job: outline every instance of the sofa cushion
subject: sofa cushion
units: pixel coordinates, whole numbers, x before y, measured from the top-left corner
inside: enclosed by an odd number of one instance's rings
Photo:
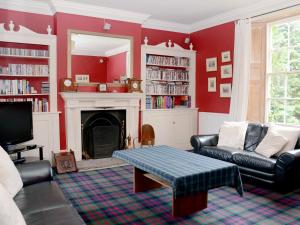
[[[7,190],[9,194],[13,197],[19,192],[23,185],[23,183],[19,173],[13,162],[10,157],[4,149],[0,146],[0,182],[3,186]]]
[[[27,215],[24,216],[26,221],[27,225],[81,225],[85,224],[74,208],[70,206],[65,206],[63,207],[50,209],[43,211]]]
[[[276,161],[276,159],[268,158],[265,157],[254,152],[249,152],[243,151],[245,152],[240,152],[233,154],[232,158],[234,163],[240,166],[245,167],[251,168],[256,170],[265,172],[274,173]]]
[[[201,148],[200,154],[203,155],[213,158],[229,162],[232,162],[232,154],[235,152],[240,152],[240,150],[238,149],[227,147],[221,146],[223,147],[211,146],[205,146]]]
[[[30,185],[21,189],[21,191],[17,194],[15,198],[14,198],[17,205],[24,216],[30,214],[47,210],[64,206],[68,206],[72,204],[66,200],[62,192],[58,186],[55,182],[44,182],[36,184]]]
[[[12,196],[9,193],[4,186],[0,183],[0,224],[3,225],[26,225],[24,220],[23,216],[13,200]]]
[[[263,128],[264,127],[260,124],[256,123],[249,123],[247,129],[246,133],[244,146],[244,150],[252,152],[255,150],[261,140],[260,139]]]
[[[257,153],[269,158],[270,157],[280,151],[288,141],[285,137],[279,134],[271,129],[269,129],[269,130],[265,137],[257,147],[255,151]]]

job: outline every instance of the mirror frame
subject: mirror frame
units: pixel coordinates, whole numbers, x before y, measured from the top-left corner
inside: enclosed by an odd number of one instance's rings
[[[69,29],[67,35],[67,78],[72,78],[72,62],[71,43],[71,35],[74,34],[79,34],[90,35],[108,37],[117,38],[121,38],[130,40],[130,72],[129,77],[132,78],[133,76],[133,58],[134,60],[133,53],[133,38],[132,36],[128,36],[122,35],[112,34],[97,32],[92,32],[80,30],[77,30]]]

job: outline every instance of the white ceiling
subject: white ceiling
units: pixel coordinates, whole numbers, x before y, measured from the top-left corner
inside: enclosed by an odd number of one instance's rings
[[[73,34],[71,35],[72,45],[72,54],[75,55],[101,56],[109,56],[117,54],[122,52],[129,51],[130,51],[130,40],[128,39],[116,38],[110,37],[98,36],[82,34]]]
[[[131,22],[141,24],[142,27],[186,33],[189,33],[228,22],[250,17],[297,5],[300,6],[300,0],[211,0],[207,1],[203,0],[186,0],[182,1],[176,0],[42,0],[0,0],[0,8],[50,15],[53,15],[58,12],[87,16]]]
[[[151,15],[151,19],[161,20],[185,24],[191,24],[197,21],[203,20],[217,15],[223,13],[236,9],[249,6],[260,2],[264,2],[265,0],[198,0],[185,0],[183,1],[175,0],[110,0],[66,0],[70,2],[83,3],[88,4],[96,6],[106,7],[124,10],[140,13],[143,13]]]

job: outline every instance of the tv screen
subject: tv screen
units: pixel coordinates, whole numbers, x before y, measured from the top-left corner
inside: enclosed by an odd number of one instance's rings
[[[32,111],[32,102],[0,102],[0,144],[5,150],[8,145],[13,145],[28,141],[33,139],[33,134]]]

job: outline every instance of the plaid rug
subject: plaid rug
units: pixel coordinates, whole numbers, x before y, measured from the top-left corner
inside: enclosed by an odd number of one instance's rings
[[[300,190],[285,195],[273,192],[268,190],[247,185],[244,186],[245,192],[243,197],[239,196],[234,188],[223,187],[208,191],[208,208],[204,210],[185,217],[173,218],[171,214],[171,206],[172,194],[170,189],[166,188],[156,189],[147,192],[134,194],[132,191],[133,187],[132,179],[133,177],[131,166],[122,166],[113,168],[69,174],[57,175],[55,179],[62,189],[66,196],[73,204],[81,216],[87,224],[153,224],[157,225],[168,224],[236,224],[240,225],[247,224],[261,224],[265,225],[282,224],[300,224]]]

